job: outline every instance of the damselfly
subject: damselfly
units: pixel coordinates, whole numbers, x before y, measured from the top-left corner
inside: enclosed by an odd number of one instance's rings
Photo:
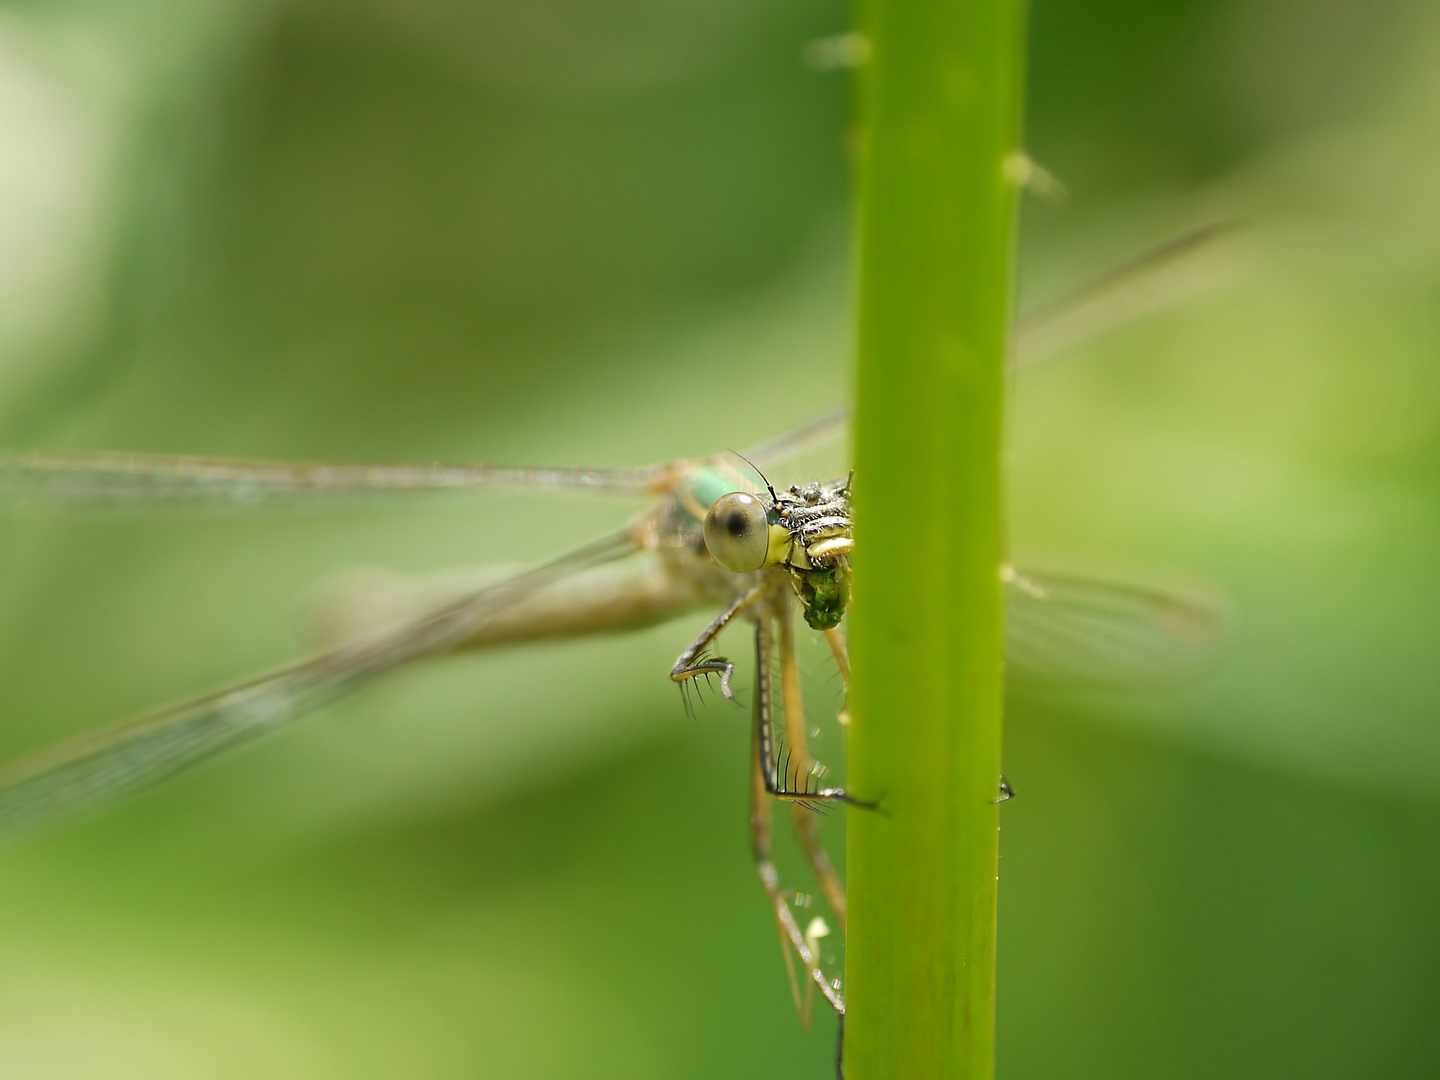
[[[775,487],[770,482],[799,451],[844,433],[843,409],[744,452],[640,468],[523,468],[476,465],[351,465],[293,464],[119,453],[28,452],[0,456],[0,492],[15,497],[86,503],[206,502],[245,506],[339,494],[518,489],[560,492],[600,491],[647,500],[648,506],[625,527],[516,574],[433,602],[422,610],[371,628],[307,659],[58,747],[0,770],[0,833],[36,824],[136,790],[235,744],[284,724],[412,660],[496,644],[639,628],[699,609],[719,610],[712,622],[678,657],[668,675],[686,692],[709,682],[730,702],[735,663],[716,650],[722,633],[737,620],[752,624],[754,647],[750,824],[756,867],[785,945],[785,957],[802,1014],[815,990],[843,1015],[841,986],[824,972],[816,946],[818,927],[801,928],[771,857],[771,800],[789,803],[804,853],[841,930],[845,922],[844,886],[821,842],[813,811],[832,803],[865,803],[827,780],[809,750],[797,651],[797,616],[822,635],[845,684],[849,667],[842,625],[851,594],[850,556],[856,542],[850,502],[853,477]],[[1207,604],[1164,591],[1068,576],[1035,577],[1007,567],[1009,671],[1015,678],[1120,681],[1175,666],[1209,635],[1213,615]],[[1147,273],[1164,269],[1210,235],[1210,230],[1146,257]],[[1132,280],[1129,267],[1079,295],[1088,302]],[[1059,311],[1061,321],[1084,314],[1084,304]],[[809,989],[799,993],[795,960]],[[1054,334],[1058,319],[1049,318],[1042,330]]]

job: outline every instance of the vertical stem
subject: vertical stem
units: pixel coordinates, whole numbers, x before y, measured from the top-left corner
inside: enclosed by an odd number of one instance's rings
[[[855,421],[857,529],[849,788],[860,798],[881,800],[880,811],[849,814],[846,1074],[847,1080],[989,1078],[994,1068],[996,898],[1002,693],[1002,396],[1011,298],[1015,196],[1009,164],[1018,148],[1023,26],[1022,0],[859,0],[859,29],[870,49],[860,75],[858,373]]]

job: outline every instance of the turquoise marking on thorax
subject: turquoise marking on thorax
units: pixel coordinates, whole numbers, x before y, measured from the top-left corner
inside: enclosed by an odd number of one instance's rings
[[[711,467],[702,467],[690,471],[685,478],[685,485],[688,492],[699,505],[707,510],[721,496],[739,489],[734,478],[730,477]]]

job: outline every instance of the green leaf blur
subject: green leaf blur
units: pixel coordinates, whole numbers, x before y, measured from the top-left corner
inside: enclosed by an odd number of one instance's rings
[[[1020,294],[1029,307],[1200,221],[1241,222],[1214,286],[1017,377],[1010,420],[1012,537],[1019,557],[1208,582],[1231,598],[1235,625],[1215,667],[1176,691],[1123,698],[1017,695],[1008,703],[1005,770],[1020,796],[1002,809],[998,1058],[1001,1077],[1431,1076],[1440,1052],[1432,1005],[1440,983],[1440,692],[1435,663],[1440,206],[1436,196],[1440,21],[1427,4],[1262,0],[1066,6],[1039,0],[1031,11],[1029,150],[1069,188],[1064,206],[1025,205]],[[846,28],[844,7],[830,2],[264,3],[73,3],[0,5],[0,443],[274,457],[634,464],[743,446],[841,401],[847,365],[847,83],[804,64],[805,43]],[[689,722],[663,673],[703,619],[638,635],[450,660],[407,673],[144,796],[0,854],[0,1072],[16,1077],[828,1077],[830,1019],[801,1032],[747,849],[745,715],[715,706]],[[492,497],[249,515],[0,512],[0,757],[291,658],[306,646],[310,590],[329,574],[369,564],[416,572],[551,554],[625,519],[622,505]]]

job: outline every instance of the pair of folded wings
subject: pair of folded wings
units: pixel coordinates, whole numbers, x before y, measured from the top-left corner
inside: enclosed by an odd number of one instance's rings
[[[130,792],[248,738],[278,727],[408,661],[451,651],[528,597],[585,571],[638,554],[628,530],[606,536],[417,617],[271,672],[60,746],[0,770],[0,835]],[[182,502],[260,504],[318,495],[515,488],[598,491],[643,497],[668,475],[665,467],[634,469],[525,469],[460,466],[299,465],[119,454],[31,454],[0,458],[0,492],[52,501],[93,503]],[[1216,633],[1217,607],[1202,597],[1130,583],[1057,573],[1037,578],[1011,573],[1007,613],[1007,673],[1016,683],[1055,687],[1119,688],[1167,682],[1192,667]],[[839,411],[752,450],[753,461],[772,461],[842,431],[848,417]]]

